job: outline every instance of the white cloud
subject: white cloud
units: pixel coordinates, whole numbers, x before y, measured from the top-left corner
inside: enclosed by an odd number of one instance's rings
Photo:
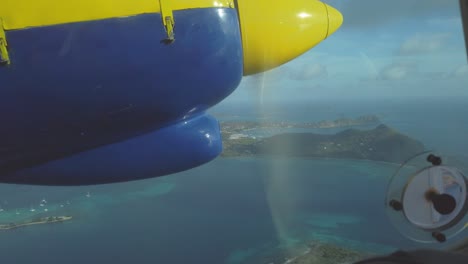
[[[413,55],[418,54],[435,52],[441,50],[445,45],[449,38],[450,38],[451,34],[447,33],[441,33],[437,34],[417,34],[412,37],[408,39],[401,45],[399,53],[402,55]]]
[[[325,65],[318,63],[314,63],[316,64],[303,64],[300,68],[293,70],[295,71],[290,71],[290,78],[296,80],[308,80],[328,77],[328,71]]]
[[[407,63],[394,63],[384,67],[380,73],[380,79],[387,80],[401,80],[406,79],[410,77],[414,77],[415,76],[417,72],[417,68],[415,64]]]
[[[433,26],[450,27],[450,28],[457,27],[461,27],[462,24],[461,19],[458,15],[457,17],[445,18],[432,18],[427,21],[427,23],[429,26]]]
[[[468,76],[468,65],[463,65],[459,67],[454,71],[453,75],[456,77],[463,77],[467,78]]]
[[[337,8],[343,13],[345,19],[343,27],[365,27],[369,28],[372,27],[377,28],[384,24],[399,21],[410,18],[419,19],[424,16],[434,16],[434,14],[441,16],[452,17],[460,14],[458,0],[397,0],[387,1],[365,0],[322,0],[325,2]]]

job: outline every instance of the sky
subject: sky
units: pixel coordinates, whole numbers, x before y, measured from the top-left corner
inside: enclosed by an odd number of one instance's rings
[[[458,0],[398,0],[386,1],[364,0],[324,0],[322,1],[338,9],[344,15],[344,23],[337,32],[309,51],[294,60],[268,72],[243,78],[240,86],[226,101],[226,103],[244,101],[261,102],[281,102],[332,99],[353,99],[383,97],[417,97],[421,96],[468,97],[468,65],[461,22]]]

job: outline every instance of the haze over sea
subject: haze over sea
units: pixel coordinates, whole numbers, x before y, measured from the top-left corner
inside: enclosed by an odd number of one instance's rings
[[[195,169],[165,177],[128,183],[81,187],[52,187],[0,185],[0,223],[30,218],[34,215],[71,215],[75,219],[60,224],[40,225],[0,232],[0,263],[175,263],[257,263],[282,262],[287,254],[315,241],[322,241],[361,250],[384,253],[398,248],[421,247],[398,233],[388,221],[384,209],[384,197],[388,180],[397,169],[396,165],[366,161],[263,157],[259,158],[221,158]],[[468,99],[439,98],[425,99],[420,98],[368,101],[329,102],[274,105],[241,104],[216,107],[210,112],[222,120],[266,120],[308,122],[337,119],[342,117],[353,118],[363,115],[377,115],[383,123],[424,143],[427,149],[435,149],[443,153],[465,158],[468,147]],[[45,206],[38,205],[42,199],[48,200]],[[323,133],[331,133],[324,128]]]

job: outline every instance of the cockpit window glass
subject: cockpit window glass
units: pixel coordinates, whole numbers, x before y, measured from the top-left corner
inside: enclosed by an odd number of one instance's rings
[[[350,263],[399,250],[430,249],[467,251],[468,101],[468,63],[459,2],[454,0],[401,0],[385,1],[363,0],[322,0],[343,14],[343,25],[323,41],[297,58],[265,72],[243,77],[239,87],[223,101],[206,111],[218,120],[223,149],[219,157],[199,167],[162,177],[115,184],[63,187],[0,184],[0,258],[2,263],[24,264],[37,262],[50,263],[215,263],[238,264],[269,263]],[[190,31],[178,31],[178,18],[175,12],[174,42],[160,44],[179,46],[180,37]],[[62,52],[91,48],[78,46],[71,35]],[[120,105],[122,117],[138,108],[138,105]],[[207,135],[203,142],[211,142],[213,135],[195,126],[196,132]],[[214,36],[208,29],[195,27],[190,30]],[[205,61],[195,57],[185,57],[187,62],[194,60],[202,67]],[[194,97],[200,87],[191,87],[193,94],[185,94],[180,98]],[[108,87],[96,87],[92,93],[100,93]],[[191,142],[176,142],[173,147],[178,148]],[[183,52],[196,52],[187,45]],[[219,10],[222,21],[228,15]],[[101,48],[111,43],[95,43]],[[15,55],[13,45],[7,52]],[[164,152],[171,156],[172,146]],[[95,163],[96,167],[111,165]],[[0,130],[8,125],[0,123]],[[115,75],[126,76],[124,71]]]

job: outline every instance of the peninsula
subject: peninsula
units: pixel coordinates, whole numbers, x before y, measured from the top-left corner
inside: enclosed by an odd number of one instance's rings
[[[296,133],[281,133],[267,137],[261,137],[249,136],[248,132],[236,130],[232,132],[225,127],[223,129],[223,140],[224,150],[222,154],[223,157],[233,157],[263,155],[269,155],[294,157],[360,159],[399,163],[403,162],[408,158],[425,150],[424,145],[420,142],[405,135],[381,123],[373,129],[363,130],[352,128],[333,134],[320,134],[304,132]],[[372,117],[370,120],[375,121]]]
[[[356,118],[341,118],[334,120],[324,120],[316,122],[299,122],[277,121],[225,121],[221,122],[222,132],[233,134],[243,132],[247,132],[254,129],[277,128],[298,128],[321,129],[339,128],[348,127],[360,126],[367,125],[376,125],[381,123],[378,117],[374,115],[366,115],[364,116],[360,116]]]
[[[364,259],[371,256],[371,254],[360,252],[353,250],[337,246],[330,244],[315,242],[314,244],[310,244],[308,250],[302,254],[298,256],[291,258],[287,260],[282,264],[325,264],[348,263],[353,263]]]
[[[0,230],[10,230],[28,226],[32,225],[49,224],[62,222],[71,220],[73,218],[70,216],[58,216],[56,217],[53,216],[49,217],[43,217],[38,219],[34,219],[30,221],[17,223],[0,224]]]

